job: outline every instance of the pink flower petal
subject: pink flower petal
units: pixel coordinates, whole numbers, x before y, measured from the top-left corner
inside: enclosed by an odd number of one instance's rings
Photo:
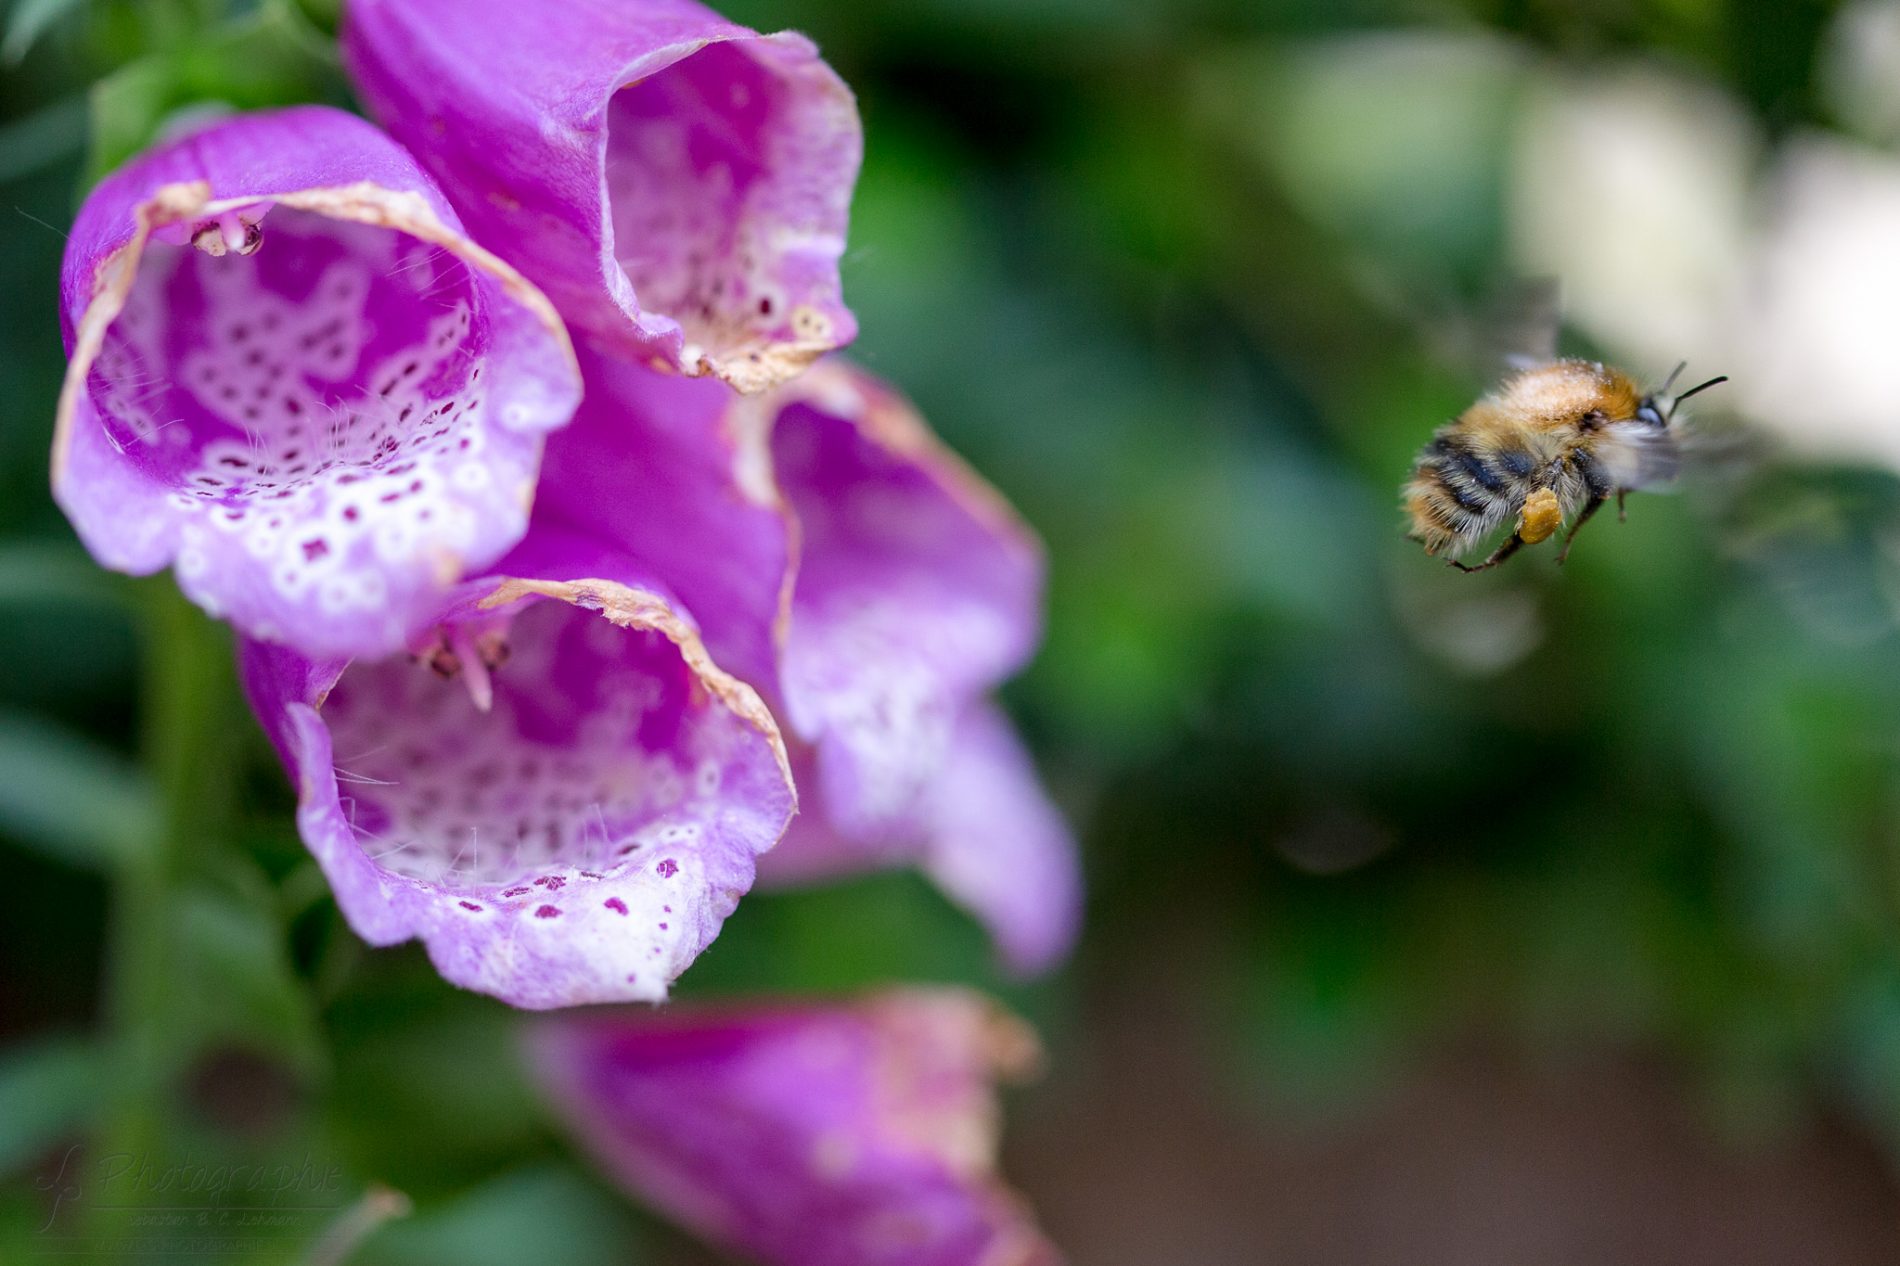
[[[721,665],[771,696],[776,688],[779,633],[795,560],[795,533],[770,471],[771,397],[740,397],[718,382],[664,375],[583,349],[580,356],[588,391],[571,425],[547,453],[536,518],[598,538],[639,563],[649,575],[660,578],[699,623],[709,649]]]

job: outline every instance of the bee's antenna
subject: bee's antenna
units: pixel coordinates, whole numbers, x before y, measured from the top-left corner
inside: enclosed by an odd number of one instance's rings
[[[1673,384],[1686,368],[1687,363],[1686,359],[1679,362],[1655,394],[1661,396],[1667,396]]]
[[[1674,399],[1674,405],[1679,405],[1682,401],[1711,387],[1728,381],[1728,377],[1724,375],[1713,378],[1679,394]]]

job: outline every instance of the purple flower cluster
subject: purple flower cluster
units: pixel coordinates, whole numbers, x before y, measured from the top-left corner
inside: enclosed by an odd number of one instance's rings
[[[800,35],[758,36],[686,0],[353,0],[345,15],[343,58],[378,127],[322,106],[229,117],[154,148],[94,189],[75,222],[61,282],[68,365],[52,460],[55,496],[102,565],[138,574],[170,567],[186,595],[236,628],[243,685],[298,790],[298,827],[353,928],[379,946],[419,938],[445,979],[528,1009],[662,999],[755,881],[805,882],[873,867],[917,865],[988,927],[1006,964],[1033,973],[1061,959],[1074,935],[1080,896],[1073,843],[991,693],[1037,643],[1043,560],[1032,534],[891,390],[831,353],[856,334],[837,276],[862,139],[852,94]],[[531,1043],[554,1100],[611,1172],[720,1242],[785,1263],[1027,1263],[1053,1260],[1028,1221],[993,1183],[988,1088],[1003,1022],[963,995],[897,994],[858,1003],[550,1021]]]

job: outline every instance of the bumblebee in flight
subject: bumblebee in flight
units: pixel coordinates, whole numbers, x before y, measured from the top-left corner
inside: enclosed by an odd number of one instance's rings
[[[1565,561],[1578,530],[1614,495],[1622,515],[1624,494],[1669,483],[1680,468],[1682,447],[1674,416],[1682,401],[1727,379],[1719,376],[1673,396],[1669,394],[1682,365],[1656,390],[1645,394],[1627,374],[1599,362],[1560,358],[1520,369],[1438,431],[1420,453],[1403,494],[1410,536],[1461,571],[1479,571],[1502,563],[1524,545],[1543,542],[1569,521],[1558,563]],[[1479,564],[1459,561],[1495,529],[1513,522],[1512,533]]]

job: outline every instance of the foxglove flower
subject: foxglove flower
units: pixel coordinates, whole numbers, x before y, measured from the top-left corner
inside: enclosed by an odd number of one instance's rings
[[[1010,964],[1027,973],[1053,964],[1073,940],[1079,894],[1073,843],[1006,722],[984,699],[991,688],[1026,659],[1037,641],[1042,573],[1040,549],[1003,500],[936,441],[904,400],[841,361],[822,363],[795,382],[761,397],[737,397],[715,384],[672,378],[582,352],[589,393],[573,424],[550,444],[537,517],[602,537],[640,561],[693,614],[718,662],[760,687],[787,726],[805,809],[762,871],[780,882],[817,879],[874,866],[919,864],[988,925]]]
[[[755,693],[714,666],[688,622],[660,595],[601,550],[544,532],[510,556],[526,576],[470,583],[413,656],[354,663],[314,662],[284,648],[249,643],[241,664],[248,695],[299,788],[299,830],[330,882],[343,915],[363,938],[379,946],[419,937],[446,979],[526,1008],[664,998],[668,985],[712,939],[753,879],[755,856],[778,840],[794,807],[789,773],[775,724]]]
[[[342,36],[346,64],[373,115],[425,160],[477,235],[545,289],[568,320],[615,354],[697,375],[714,374],[749,392],[779,382],[855,336],[855,322],[842,302],[837,269],[863,141],[853,97],[804,37],[789,33],[762,37],[686,0],[351,0]]]
[[[1033,1036],[972,994],[943,990],[894,993],[855,1003],[579,1014],[541,1021],[528,1043],[531,1066],[560,1116],[607,1173],[640,1198],[722,1247],[775,1266],[1053,1266],[1059,1259],[1020,1204],[994,1178],[999,1118],[991,1081],[1020,1074],[1034,1057]]]
[[[1048,968],[1067,952],[1077,928],[1081,892],[1073,839],[1040,787],[1030,758],[985,694],[1027,660],[1039,638],[1042,556],[1034,537],[1000,495],[937,441],[906,401],[868,376],[840,363],[820,367],[782,392],[772,431],[773,470],[799,527],[801,546],[779,676],[785,719],[798,740],[795,766],[812,802],[765,871],[776,882],[816,879],[871,866],[914,863],[987,925],[1007,964],[1024,974]]]
[[[525,531],[544,433],[565,423],[579,397],[580,379],[565,332],[549,302],[510,267],[472,242],[439,192],[401,149],[366,122],[331,108],[304,107],[227,119],[151,152],[106,179],[85,202],[70,237],[62,276],[63,326],[70,357],[52,457],[54,495],[97,560],[114,569],[143,574],[171,565],[187,595],[254,638],[290,644],[313,656],[376,655],[395,649],[456,580],[504,554]]]
[[[787,388],[778,399],[771,437],[772,469],[798,526],[800,549],[779,683],[790,727],[811,746],[832,819],[846,835],[865,838],[903,834],[928,784],[943,766],[961,712],[1027,660],[1039,637],[1042,560],[1039,544],[1006,502],[932,435],[906,401],[867,375],[836,363]]]

